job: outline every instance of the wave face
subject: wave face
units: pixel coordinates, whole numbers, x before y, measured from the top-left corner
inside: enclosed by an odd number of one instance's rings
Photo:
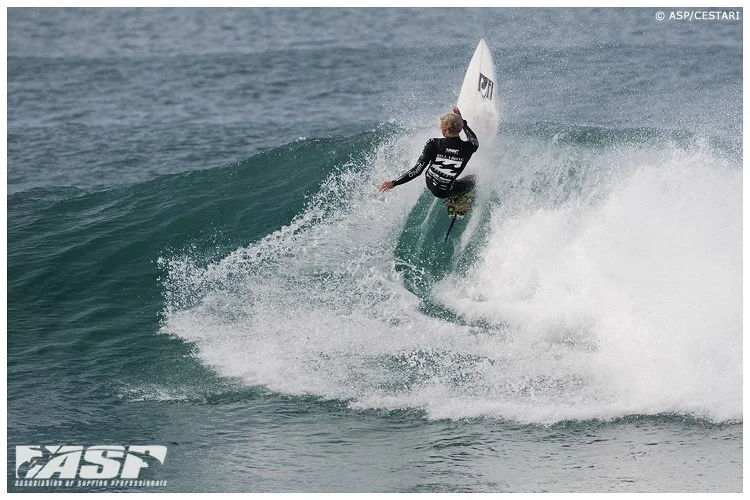
[[[255,167],[310,175],[308,165],[324,165],[319,156],[332,149],[350,156],[332,164],[317,190],[300,205],[299,197],[286,196],[289,185],[279,182],[258,204],[270,213],[294,213],[282,223],[217,258],[196,249],[164,253],[159,257],[164,299],[161,330],[194,346],[197,358],[220,375],[282,393],[345,401],[353,408],[417,409],[431,419],[479,417],[547,424],[567,420],[607,419],[646,414],[688,415],[720,422],[742,419],[741,155],[739,148],[689,134],[642,129],[622,130],[532,124],[503,126],[496,144],[471,161],[481,176],[474,208],[445,252],[431,252],[449,222],[423,193],[421,179],[381,196],[374,190],[377,183],[409,168],[426,135],[401,131],[334,139],[325,148],[253,158]],[[201,175],[222,176],[209,197],[233,190],[234,180],[220,171]],[[423,279],[414,286],[414,269]]]

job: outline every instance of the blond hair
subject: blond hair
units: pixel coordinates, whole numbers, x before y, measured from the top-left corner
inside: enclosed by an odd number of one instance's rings
[[[440,118],[440,125],[446,129],[449,134],[455,135],[459,134],[463,128],[463,121],[462,117],[454,113],[447,113]]]

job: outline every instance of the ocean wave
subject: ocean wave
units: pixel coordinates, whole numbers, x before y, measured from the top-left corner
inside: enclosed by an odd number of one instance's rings
[[[425,136],[421,131],[392,134],[329,173],[301,210],[285,225],[206,264],[189,252],[162,258],[165,302],[162,331],[197,345],[197,357],[219,374],[283,393],[347,401],[353,408],[420,409],[430,418],[492,417],[529,424],[672,413],[719,421],[741,420],[741,169],[731,154],[700,138],[666,140],[661,134],[537,126],[502,131],[496,145],[471,161],[481,178],[477,201],[458,248],[473,247],[470,263],[450,264],[447,271],[421,289],[406,287],[397,249],[413,210],[420,210],[420,181],[380,196],[375,190],[377,183],[409,167]],[[447,315],[423,305],[436,303]],[[427,268],[444,264],[426,261]]]

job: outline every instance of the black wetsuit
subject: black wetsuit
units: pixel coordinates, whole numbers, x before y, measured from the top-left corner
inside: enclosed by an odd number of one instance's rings
[[[474,176],[467,176],[461,179],[457,179],[464,169],[469,159],[479,146],[477,137],[464,121],[463,129],[468,139],[466,142],[459,137],[447,137],[430,139],[425,146],[422,154],[414,167],[393,182],[394,187],[412,180],[417,177],[429,166],[425,177],[427,186],[434,195],[439,198],[448,198],[458,196],[469,191],[474,187],[475,181]]]

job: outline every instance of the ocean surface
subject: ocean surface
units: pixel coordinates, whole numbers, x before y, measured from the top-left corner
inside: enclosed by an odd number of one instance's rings
[[[742,21],[656,19],[656,9],[9,9],[7,15],[7,470],[9,491],[344,492],[742,492]],[[502,124],[496,137],[485,138],[466,171],[480,176],[475,205],[444,244],[448,218],[418,180],[381,195],[375,186],[409,169],[457,96],[466,66],[481,37],[493,51]],[[169,449],[163,464],[151,460],[140,478],[165,482],[159,486],[28,487],[17,484],[16,445],[163,445]]]

